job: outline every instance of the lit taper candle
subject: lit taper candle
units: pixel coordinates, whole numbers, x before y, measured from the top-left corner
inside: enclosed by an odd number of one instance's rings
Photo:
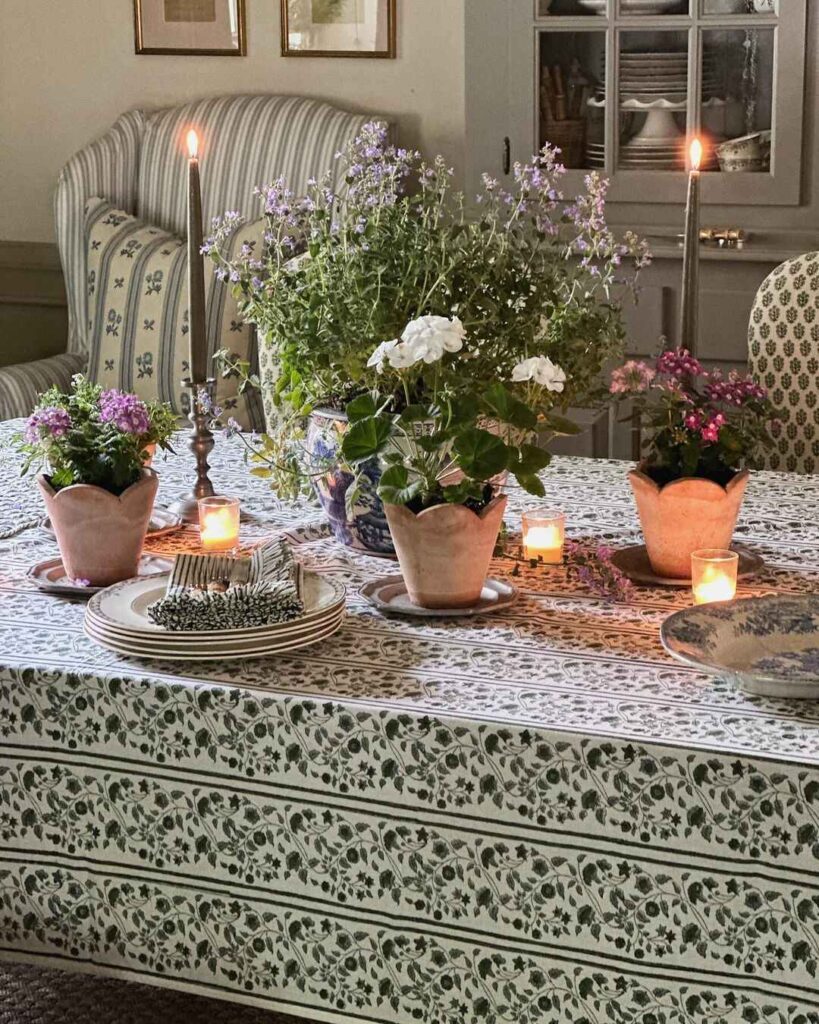
[[[696,352],[698,331],[699,274],[700,184],[700,169],[702,157],[702,144],[696,137],[691,143],[689,155],[690,171],[689,169],[685,224],[682,280],[680,346],[689,350],[692,354]]]
[[[201,250],[203,242],[201,190],[198,154],[199,144],[197,133],[192,129],[186,134],[189,154],[188,171],[188,192],[187,215],[188,247],[189,344],[190,348],[189,369],[191,379],[194,384],[203,384],[207,375],[207,345],[204,264]]]
[[[213,399],[215,381],[207,375],[207,346],[204,265],[201,249],[203,243],[201,190],[198,155],[199,141],[196,132],[192,129],[186,134],[189,154],[188,171],[188,225],[189,375],[181,384],[189,393],[190,411],[188,417],[192,425],[190,448],[196,459],[197,475],[194,489],[169,507],[186,522],[195,523],[199,520],[198,500],[215,494],[209,475],[208,457],[214,446],[214,438],[210,426],[210,403],[202,400],[203,394]]]

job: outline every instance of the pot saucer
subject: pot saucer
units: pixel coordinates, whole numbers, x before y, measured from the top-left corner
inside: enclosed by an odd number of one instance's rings
[[[39,563],[31,567],[27,573],[28,578],[42,591],[63,596],[69,596],[80,599],[87,599],[105,587],[84,586],[74,582],[67,576],[61,558],[57,557]],[[138,577],[149,577],[169,572],[173,565],[173,559],[152,555],[143,555],[140,559],[138,569]]]
[[[647,585],[677,587],[690,587],[692,582],[691,578],[683,579],[660,577],[653,572],[645,545],[637,545],[617,550],[611,557],[612,564],[621,571],[633,582]],[[730,548],[739,554],[738,578],[746,578],[757,574],[764,565],[764,559],[740,543],[733,543]]]
[[[362,587],[359,593],[372,605],[384,614],[395,614],[422,617],[463,617],[490,613],[502,610],[514,603],[518,596],[517,588],[509,584],[490,577],[486,579],[479,601],[475,604],[466,608],[446,609],[435,609],[422,607],[414,604],[410,601],[403,579],[400,575],[391,575],[374,580]]]
[[[153,539],[173,532],[179,529],[182,524],[181,518],[167,509],[155,505],[151,515],[145,536]],[[41,528],[54,537],[54,530],[49,518],[45,517],[41,522]]]

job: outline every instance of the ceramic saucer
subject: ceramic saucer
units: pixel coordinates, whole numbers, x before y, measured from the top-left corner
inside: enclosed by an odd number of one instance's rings
[[[179,516],[161,507],[155,506],[151,513],[146,536],[152,539],[174,532],[183,524]],[[41,523],[42,529],[53,536],[55,532],[47,516]]]
[[[103,587],[83,586],[74,582],[67,576],[61,558],[57,557],[36,564],[28,570],[27,576],[39,589],[45,592],[83,599],[88,598],[102,590]],[[139,559],[138,576],[145,578],[168,573],[174,560],[154,555],[144,555]]]
[[[518,591],[514,586],[493,578],[487,578],[479,600],[476,604],[466,608],[450,609],[434,609],[417,606],[410,601],[403,579],[399,574],[376,579],[361,588],[360,593],[367,601],[384,614],[396,614],[423,617],[461,617],[485,614],[502,610],[510,606],[517,599]]]
[[[691,587],[691,578],[685,579],[666,578],[656,575],[653,571],[647,553],[645,545],[637,545],[618,550],[612,555],[611,562],[631,580],[636,583],[658,586]],[[731,548],[739,553],[738,578],[746,578],[759,572],[764,564],[764,559],[741,544],[733,544]]]

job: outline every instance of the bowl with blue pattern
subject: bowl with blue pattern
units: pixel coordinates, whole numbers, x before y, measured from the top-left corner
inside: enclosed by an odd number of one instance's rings
[[[679,661],[721,677],[736,684],[749,693],[762,696],[819,699],[819,595],[769,595],[760,597],[703,605],[685,609],[670,616],[661,626],[661,640],[666,650]]]

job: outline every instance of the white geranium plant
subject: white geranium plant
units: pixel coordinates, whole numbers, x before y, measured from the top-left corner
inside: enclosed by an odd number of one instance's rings
[[[257,474],[270,476],[283,496],[299,481],[301,460],[296,446],[305,418],[317,407],[343,409],[351,400],[385,384],[376,374],[394,343],[373,351],[380,340],[397,338],[408,322],[421,318],[411,330],[430,345],[415,369],[439,351],[448,358],[436,360],[444,391],[460,391],[467,376],[478,393],[522,362],[517,377],[506,377],[510,392],[527,402],[538,388],[549,396],[550,360],[567,372],[561,397],[564,406],[590,403],[603,394],[602,370],[620,351],[624,332],[620,307],[638,269],[648,261],[645,245],[630,232],[618,240],[605,222],[606,180],[591,172],[579,196],[565,196],[559,186],[565,172],[557,150],[547,145],[526,164],[517,164],[504,184],[485,174],[472,212],[442,156],[426,162],[417,151],[391,146],[383,123],[366,124],[357,139],[337,155],[337,164],[324,179],[310,181],[305,194],[297,196],[282,179],[260,190],[267,228],[260,248],[248,244],[234,260],[226,257],[239,215],[225,215],[204,247],[216,263],[218,275],[231,282],[245,318],[256,324],[262,344],[272,349],[279,372],[274,382],[263,383],[280,414],[252,455]],[[433,317],[461,321],[471,340],[468,359],[449,360],[457,327],[441,334]],[[232,362],[245,387],[263,384],[246,363]],[[397,412],[404,392],[398,389],[391,407]]]
[[[549,464],[550,454],[542,445],[555,434],[576,432],[575,426],[550,409],[560,402],[567,375],[547,357],[534,355],[508,368],[506,379],[518,392],[514,394],[503,380],[503,373],[490,385],[474,379],[469,370],[475,351],[468,346],[465,328],[459,319],[428,315],[409,322],[400,338],[380,343],[368,360],[379,375],[379,386],[351,401],[345,408],[351,425],[343,437],[341,452],[346,463],[360,473],[374,458],[380,461],[383,470],[376,491],[384,503],[410,506],[415,512],[440,503],[466,504],[478,509],[494,495],[493,479],[505,472],[512,473],[525,490],[542,496],[544,488],[537,474]],[[355,488],[349,489],[348,500],[355,501]]]

